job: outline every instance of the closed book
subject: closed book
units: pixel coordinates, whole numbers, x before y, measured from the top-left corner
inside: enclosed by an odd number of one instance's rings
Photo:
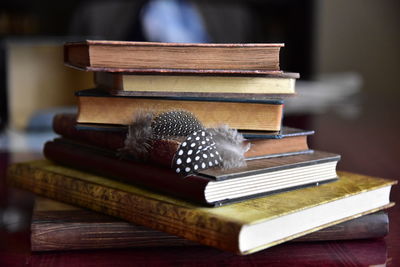
[[[163,73],[235,73],[258,74],[279,72],[279,53],[284,44],[226,44],[182,43],[140,42],[93,40],[88,40],[81,42],[66,43],[64,46],[64,61],[66,65],[77,68],[90,71],[122,72]]]
[[[199,244],[183,238],[163,232],[155,230],[102,214],[45,198],[36,197],[31,224],[31,251],[40,251],[69,250],[92,249],[119,248],[128,248],[187,246],[193,246]],[[297,242],[320,241],[364,239],[375,238],[382,238],[388,233],[389,225],[388,215],[384,210],[347,221],[306,235],[293,240]]]
[[[396,181],[342,172],[338,181],[315,187],[310,187],[215,208],[206,208],[127,184],[55,164],[45,160],[13,164],[8,169],[7,179],[10,184],[48,198],[84,207],[154,229],[159,230],[210,246],[240,254],[249,254],[351,219],[392,206],[389,199],[390,189]]]
[[[250,100],[218,98],[200,98],[178,97],[153,97],[115,96],[103,91],[96,89],[89,89],[76,92],[78,100],[78,117],[77,119],[79,123],[91,123],[118,124],[127,125],[132,123],[136,114],[144,110],[159,113],[174,110],[185,110],[192,113],[207,127],[212,127],[221,124],[226,124],[235,129],[279,131],[281,127],[283,112],[283,100]]]
[[[103,72],[94,72],[94,79],[96,86],[110,92],[112,95],[135,96],[175,96],[198,97],[244,98],[246,99],[273,98],[292,96],[295,92],[295,81],[300,76],[296,73],[287,73],[271,75],[255,75],[251,76],[239,75],[153,75],[126,74]]]
[[[291,155],[311,152],[307,142],[307,137],[315,132],[313,131],[306,131],[287,127],[283,127],[281,131],[276,133],[269,132],[265,133],[258,132],[254,133],[246,132],[245,135],[249,136],[249,139],[245,140],[244,144],[250,144],[250,149],[243,155],[248,159],[272,157],[286,155]],[[80,129],[77,123],[75,114],[63,114],[57,114],[53,119],[53,128],[54,132],[67,139],[105,149],[114,150],[116,155],[124,147],[124,143],[127,135],[127,128],[124,128],[119,131],[109,131],[101,129],[94,129],[94,124],[88,129]],[[159,139],[152,142],[148,160],[166,166],[171,166],[173,158],[181,144],[180,140],[172,139]]]
[[[44,154],[46,158],[64,165],[117,179],[124,182],[136,184],[177,197],[205,205],[218,206],[270,194],[333,181],[337,179],[336,166],[339,159],[339,155],[319,151],[309,154],[253,160],[247,162],[247,166],[225,170],[217,167],[201,170],[193,174],[185,176],[178,174],[171,168],[149,163],[126,159],[119,159],[107,151],[96,149],[62,139],[58,139],[45,143]]]

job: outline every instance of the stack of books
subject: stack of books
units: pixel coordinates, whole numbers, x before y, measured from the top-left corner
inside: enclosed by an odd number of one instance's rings
[[[315,132],[290,128],[282,126],[284,99],[295,93],[295,81],[300,75],[281,71],[279,65],[279,54],[282,44],[183,44],[103,41],[88,41],[65,44],[65,63],[75,68],[94,72],[96,88],[78,91],[79,114],[59,114],[54,118],[53,129],[62,137],[46,143],[44,149],[45,160],[11,165],[8,174],[10,183],[51,199],[87,208],[125,220],[135,225],[53,203],[48,207],[43,200],[37,202],[32,227],[32,250],[45,250],[167,245],[191,245],[198,243],[241,254],[249,254],[297,238],[304,241],[376,237],[387,233],[387,215],[383,212],[363,217],[354,221],[349,220],[390,207],[389,194],[394,181],[348,173],[336,173],[336,166],[340,156],[332,153],[310,150],[306,138]],[[96,225],[100,239],[85,242],[85,230],[71,231],[70,222],[92,229]],[[352,230],[351,225],[366,225],[377,225],[376,231]],[[71,239],[62,241],[56,234],[59,225],[63,233],[68,232]],[[101,233],[109,233],[118,228],[112,239],[102,238]],[[67,213],[54,213],[58,209]],[[49,216],[54,224],[48,223]]]

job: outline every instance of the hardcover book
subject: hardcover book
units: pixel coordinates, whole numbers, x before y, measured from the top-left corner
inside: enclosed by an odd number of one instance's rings
[[[87,40],[83,42],[67,43],[64,46],[64,61],[66,65],[77,68],[90,71],[122,72],[163,73],[228,73],[265,74],[279,72],[279,52],[283,44],[215,44],[177,43],[139,42],[117,41]]]
[[[194,114],[207,128],[221,124],[226,124],[235,129],[279,131],[281,127],[283,112],[283,100],[250,100],[215,98],[195,98],[173,97],[133,97],[128,96],[122,97],[114,96],[97,89],[90,89],[77,92],[79,110],[77,120],[80,123],[91,123],[118,124],[127,125],[132,123],[135,114],[144,110],[149,110],[158,113],[174,110],[185,110]]]
[[[47,161],[38,161],[12,164],[8,170],[8,182],[12,185],[52,199],[80,206],[121,218],[134,223],[182,237],[206,245],[241,254],[249,254],[351,219],[386,208],[392,205],[389,200],[390,188],[396,181],[342,172],[336,182],[324,184],[318,187],[311,187],[242,202],[217,208],[206,208],[140,188],[69,168],[63,167]]]
[[[119,248],[125,248],[136,247],[138,248],[151,247],[193,246],[199,244],[183,238],[135,224],[102,214],[45,198],[36,197],[32,218],[31,229],[31,251],[69,250]],[[364,239],[384,237],[388,233],[389,223],[387,212],[382,211],[370,214],[317,231],[293,240],[297,242]]]
[[[109,91],[112,95],[133,96],[174,96],[197,97],[243,98],[250,99],[275,98],[289,96],[295,94],[295,81],[300,76],[296,73],[288,73],[273,75],[245,76],[217,75],[136,75],[102,72],[95,72],[94,75],[96,87]]]
[[[247,166],[225,170],[219,167],[205,169],[187,176],[178,175],[173,169],[151,163],[141,162],[136,160],[122,159],[117,158],[106,151],[98,150],[79,144],[71,143],[61,138],[45,143],[44,150],[45,157],[61,164],[103,175],[122,181],[140,185],[165,193],[188,200],[207,205],[218,206],[270,194],[333,181],[337,179],[336,166],[339,159],[339,155],[318,151],[314,153],[247,161]]]
[[[250,138],[243,143],[250,144],[249,150],[244,154],[245,158],[250,159],[272,157],[286,155],[290,155],[313,152],[309,148],[307,141],[308,136],[314,134],[314,131],[306,131],[287,127],[283,127],[281,131],[277,133],[267,132],[245,132],[244,135]],[[123,128],[119,131],[109,131],[101,129],[93,129],[97,125],[93,125],[88,129],[83,129],[77,123],[75,114],[57,114],[53,119],[53,128],[54,132],[67,139],[101,148],[115,151],[115,154],[118,154],[120,149],[124,147],[124,143],[128,133],[127,128]],[[162,165],[170,166],[174,156],[181,144],[180,140],[170,139],[161,139],[152,142],[150,151],[148,161],[155,162]]]

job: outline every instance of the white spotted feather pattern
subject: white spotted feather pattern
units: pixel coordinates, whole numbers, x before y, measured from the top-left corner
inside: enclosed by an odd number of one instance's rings
[[[152,124],[153,133],[155,138],[159,139],[172,138],[180,136],[186,136],[196,131],[204,128],[200,121],[191,113],[187,111],[178,110],[171,111],[165,112],[155,117]]]
[[[192,173],[198,172],[198,171],[217,166],[221,164],[222,160],[216,148],[216,145],[211,135],[207,131],[202,129],[194,132],[188,136],[181,144],[174,158],[172,166],[176,173],[186,176]]]

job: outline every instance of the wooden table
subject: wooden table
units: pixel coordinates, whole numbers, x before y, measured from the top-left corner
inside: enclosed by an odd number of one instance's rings
[[[7,187],[4,182],[5,167],[13,157],[17,160],[40,157],[40,155],[2,153],[0,155],[0,213],[6,220],[6,225],[0,223],[0,266],[162,266],[173,266],[197,264],[197,266],[219,266],[226,264],[233,266],[245,265],[258,266],[272,265],[277,266],[364,266],[382,264],[393,266],[400,266],[400,186],[395,186],[391,194],[391,200],[399,204],[389,210],[390,222],[390,234],[383,239],[334,242],[290,243],[280,245],[249,256],[238,256],[211,248],[203,247],[132,249],[93,251],[31,253],[29,243],[29,223],[33,201],[33,194],[16,189]],[[311,147],[341,154],[342,158],[338,169],[387,178],[400,179],[399,159],[400,151],[400,121],[396,98],[370,96],[362,101],[362,114],[355,118],[346,118],[336,114],[335,110],[326,114],[311,117],[306,125],[299,121],[289,121],[295,125],[317,130],[310,142]]]

